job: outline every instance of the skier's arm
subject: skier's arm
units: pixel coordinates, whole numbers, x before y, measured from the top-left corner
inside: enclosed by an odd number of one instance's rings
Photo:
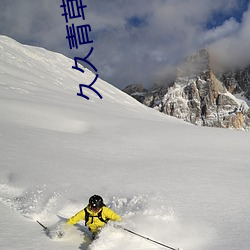
[[[80,211],[69,219],[67,222],[67,224],[73,225],[80,221],[80,220],[84,220],[85,216],[85,212],[84,209]]]
[[[111,220],[114,221],[120,222],[122,220],[121,216],[117,214],[112,210],[106,207],[105,208],[105,216],[106,218]]]

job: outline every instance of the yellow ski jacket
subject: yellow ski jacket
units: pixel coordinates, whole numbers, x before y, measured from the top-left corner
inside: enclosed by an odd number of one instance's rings
[[[88,221],[85,221],[86,224],[92,233],[95,233],[107,223],[103,222],[109,220],[121,222],[121,217],[112,210],[109,208],[105,206],[103,206],[99,211],[95,212],[91,211],[88,207],[85,208],[89,214],[89,216]],[[85,220],[85,210],[83,209],[73,216],[67,221],[67,224],[69,224],[73,225],[82,220]],[[101,210],[101,217],[103,220],[105,221],[103,221],[98,218],[98,216],[100,213]]]

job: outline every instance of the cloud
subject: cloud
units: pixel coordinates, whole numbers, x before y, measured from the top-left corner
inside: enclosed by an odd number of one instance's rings
[[[24,0],[20,1],[16,0],[1,0],[0,7],[0,34],[4,34],[14,38],[21,42],[32,44],[48,47],[49,45],[58,44],[58,43],[62,33],[62,28],[66,29],[61,25],[62,24],[60,5],[60,1],[56,0],[57,4],[56,6],[55,1],[47,0],[40,1],[36,0]]]
[[[82,57],[86,56],[92,45],[94,50],[89,59],[95,65],[101,78],[107,80],[121,89],[131,83],[142,83],[147,87],[158,81],[163,81],[168,78],[168,72],[172,72],[172,68],[185,58],[204,46],[210,46],[216,54],[228,61],[226,48],[234,48],[239,44],[242,50],[241,54],[247,54],[245,49],[249,49],[247,38],[249,42],[249,15],[246,11],[241,23],[233,14],[241,7],[238,0],[199,0],[153,0],[82,0],[87,6],[85,10],[85,20],[79,19],[71,20],[76,25],[91,24],[90,36],[94,43],[87,45],[81,45],[78,50],[74,49],[70,50],[68,45],[65,19],[60,15],[64,12],[60,6],[63,0],[1,0],[0,21],[0,33],[8,35],[22,42],[41,46],[62,53],[71,57],[77,56]],[[225,19],[221,24],[214,18],[219,16]],[[213,25],[213,29],[208,29],[208,23]]]
[[[216,26],[218,27],[208,30],[204,31],[204,33],[201,37],[200,42],[202,44],[210,44],[217,41],[236,33],[239,30],[240,26],[240,25],[233,17],[228,20],[224,21],[224,23],[220,26]]]
[[[222,27],[208,31],[204,28],[215,12],[223,11],[224,15],[229,15],[237,6],[237,1],[198,1],[191,0],[187,1],[144,1],[142,6],[137,0],[135,4],[125,5],[118,1],[116,6],[113,5],[114,11],[113,20],[105,27],[103,27],[104,33],[100,32],[97,41],[98,54],[101,54],[103,50],[109,60],[109,74],[113,76],[114,81],[122,86],[134,82],[139,82],[148,85],[155,81],[162,80],[167,76],[166,71],[197,50],[206,46],[213,42],[223,38],[232,32],[236,32],[240,26],[234,18],[225,21]],[[136,17],[143,23],[136,28],[133,24],[129,29],[126,20]],[[102,17],[96,15],[95,21],[99,23],[98,19],[102,19]],[[104,68],[105,64],[99,67]],[[103,57],[102,62],[106,62]],[[114,10],[120,10],[118,13]]]
[[[250,8],[243,14],[242,22],[237,24],[239,26],[224,37],[220,39],[215,40],[214,42],[210,44],[210,50],[213,54],[215,58],[218,63],[224,65],[225,67],[246,66],[250,64],[250,53],[249,55],[250,47]],[[226,24],[220,29],[226,28]]]

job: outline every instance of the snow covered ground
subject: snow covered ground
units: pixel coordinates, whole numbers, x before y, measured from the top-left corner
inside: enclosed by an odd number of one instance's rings
[[[100,79],[93,85],[103,97],[102,101],[93,91],[85,90],[90,100],[77,96],[80,83],[90,84],[95,76],[86,69],[84,73],[72,69],[73,61],[61,55],[38,48],[22,45],[4,36],[0,36],[0,201],[1,222],[0,249],[41,249],[138,250],[164,249],[162,247],[108,224],[97,240],[91,244],[89,240],[84,234],[84,224],[70,228],[62,239],[50,239],[36,222],[37,219],[52,228],[60,220],[58,215],[67,218],[75,214],[87,204],[89,196],[96,193],[102,195],[107,205],[123,217],[123,226],[145,236],[175,248],[180,247],[184,250],[250,250],[250,159],[249,152],[250,136],[249,132],[200,127],[194,126],[145,107],[111,85]]]

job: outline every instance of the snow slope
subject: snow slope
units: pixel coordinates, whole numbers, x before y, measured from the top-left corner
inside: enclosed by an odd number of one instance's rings
[[[68,230],[63,239],[50,239],[36,222],[38,220],[53,228],[59,220],[58,215],[67,218],[79,211],[87,204],[89,196],[96,193],[102,195],[107,205],[113,209],[123,217],[122,226],[172,247],[180,247],[186,250],[209,250],[216,249],[225,250],[250,250],[250,200],[249,132],[196,127],[143,106],[132,98],[100,79],[93,85],[102,96],[102,100],[93,92],[86,90],[90,100],[77,96],[80,83],[90,84],[95,76],[85,68],[85,74],[72,69],[73,61],[63,56],[40,48],[25,46],[7,37],[0,36],[0,196],[1,225],[0,249],[68,249],[112,250],[163,249],[157,245],[109,225],[102,232],[99,239],[91,244],[84,234],[85,229],[83,223]]]

